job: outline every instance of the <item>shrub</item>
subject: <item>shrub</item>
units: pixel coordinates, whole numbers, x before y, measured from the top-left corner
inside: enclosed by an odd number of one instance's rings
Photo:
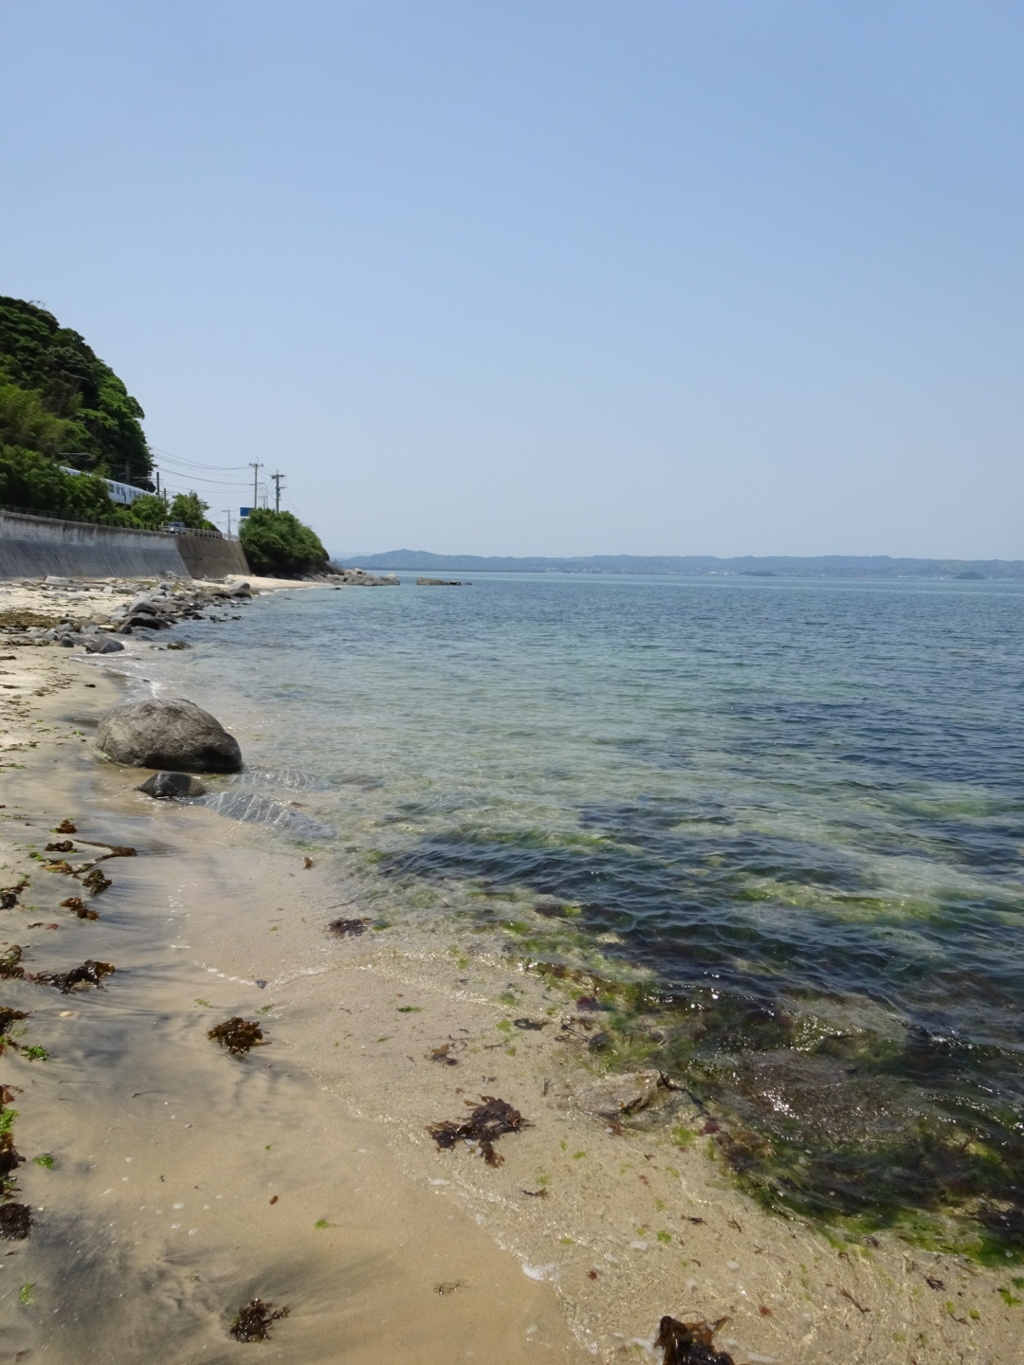
[[[254,573],[269,576],[321,572],[326,569],[328,561],[327,552],[313,530],[301,522],[290,512],[271,511],[267,509],[255,509],[240,525],[240,540],[247,559]]]

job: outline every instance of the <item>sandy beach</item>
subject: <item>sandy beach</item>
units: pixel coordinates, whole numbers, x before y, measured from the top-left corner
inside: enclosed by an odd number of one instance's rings
[[[0,955],[18,945],[25,972],[60,972],[91,958],[116,966],[100,989],[80,984],[67,994],[16,975],[0,982],[0,1005],[24,1012],[1,1056],[20,1164],[15,1198],[31,1208],[31,1236],[2,1244],[0,1361],[227,1361],[248,1350],[226,1330],[239,1307],[255,1296],[290,1311],[258,1349],[261,1359],[289,1362],[367,1361],[658,1359],[653,1340],[663,1313],[685,1320],[727,1318],[715,1340],[740,1365],[836,1362],[1005,1365],[1018,1358],[1023,1289],[1008,1273],[919,1249],[885,1233],[855,1242],[765,1212],[736,1190],[714,1155],[713,1125],[686,1091],[661,1085],[648,1108],[617,1121],[595,1112],[593,1089],[604,1082],[585,988],[511,965],[498,933],[374,924],[337,855],[294,848],[208,809],[152,800],[135,790],[147,774],[98,760],[90,736],[101,714],[125,695],[116,660],[52,646],[5,645],[0,636],[3,885],[23,888],[0,916]],[[504,1099],[526,1122],[496,1141],[497,1166],[472,1142],[441,1148],[428,1127],[463,1120],[484,1096]],[[14,584],[0,589],[0,611],[102,613],[105,591]],[[98,919],[82,919],[60,902],[83,893],[75,873],[112,845],[137,851],[100,864],[113,884],[85,900]],[[210,1028],[236,1014],[260,1023],[263,1045],[238,1058],[207,1037]],[[164,640],[125,642],[158,680]],[[254,591],[302,585],[252,582]]]

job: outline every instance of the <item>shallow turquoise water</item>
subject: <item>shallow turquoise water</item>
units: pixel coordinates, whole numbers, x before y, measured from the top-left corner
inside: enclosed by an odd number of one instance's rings
[[[161,657],[160,675],[231,723],[263,784],[334,827],[374,911],[392,917],[428,913],[512,922],[528,956],[595,955],[644,968],[658,980],[663,1061],[681,1067],[738,1132],[760,1135],[730,1157],[783,1204],[860,1213],[885,1204],[958,1209],[989,1232],[1024,1248],[1024,934],[1024,588],[990,583],[861,583],[508,575],[477,579],[471,588],[307,591],[257,601],[237,624],[188,626],[195,651]],[[881,1159],[902,1172],[897,1190],[877,1189]]]

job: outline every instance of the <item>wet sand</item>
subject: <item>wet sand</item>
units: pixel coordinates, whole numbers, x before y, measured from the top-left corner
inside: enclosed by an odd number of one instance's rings
[[[6,1049],[0,1079],[16,1092],[15,1146],[29,1159],[16,1176],[35,1223],[28,1241],[0,1243],[0,1361],[223,1361],[249,1350],[283,1361],[647,1359],[660,1316],[730,1318],[716,1340],[740,1362],[1010,1362],[1017,1359],[1023,1294],[1008,1277],[880,1235],[875,1245],[833,1241],[801,1223],[768,1216],[730,1186],[690,1098],[674,1091],[661,1109],[619,1126],[583,1113],[574,1097],[598,1076],[574,993],[510,964],[501,936],[396,925],[339,939],[326,931],[334,918],[370,918],[347,883],[343,857],[304,852],[205,809],[153,802],[133,790],[145,774],[96,762],[89,725],[123,693],[101,666],[56,648],[20,648],[2,662],[3,885],[31,878],[18,906],[0,913],[0,949],[22,944],[27,971],[64,969],[92,957],[118,966],[102,992],[82,985],[68,996],[25,980],[0,982],[0,1003],[30,1012],[18,1042],[47,1048],[49,1061]],[[114,884],[90,901],[101,917],[89,923],[58,906],[79,885],[35,858],[67,817],[80,838],[135,846],[139,856],[102,863]],[[426,1125],[464,1117],[483,1094],[503,1097],[532,1125],[499,1138],[497,1169],[464,1145],[439,1151]],[[254,1295],[292,1311],[259,1347],[237,1344],[226,1332],[233,1312]],[[238,1059],[206,1038],[209,1028],[236,1013],[262,1023],[267,1044]],[[74,866],[90,852],[80,841],[65,857]],[[31,1160],[52,1154],[52,1170]]]

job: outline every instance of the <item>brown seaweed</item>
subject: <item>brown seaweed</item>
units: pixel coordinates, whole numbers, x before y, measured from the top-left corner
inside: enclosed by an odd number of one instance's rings
[[[72,840],[62,840],[48,843],[45,847],[45,852],[54,852],[67,853],[76,851],[75,845]]]
[[[208,1038],[226,1046],[232,1055],[245,1055],[252,1047],[261,1043],[264,1037],[263,1030],[257,1022],[246,1020],[239,1016],[235,1016],[208,1031]]]
[[[69,909],[81,919],[90,920],[97,920],[99,916],[98,912],[86,906],[81,898],[72,896],[60,902],[60,907]]]
[[[713,1342],[714,1334],[729,1320],[724,1317],[711,1324],[704,1320],[685,1323],[666,1315],[661,1318],[655,1344],[664,1351],[663,1365],[736,1365],[729,1353],[716,1351]]]
[[[483,1103],[475,1107],[467,1120],[461,1123],[445,1122],[428,1126],[428,1130],[439,1147],[446,1150],[453,1148],[457,1142],[463,1140],[478,1143],[487,1165],[496,1166],[502,1164],[503,1159],[494,1149],[493,1143],[498,1137],[510,1132],[517,1132],[528,1125],[519,1112],[503,1100],[492,1096],[481,1096]],[[466,1101],[467,1105],[472,1105],[473,1101]]]
[[[100,861],[104,858],[117,857],[132,857],[137,856],[137,850],[131,846],[112,845],[104,841],[78,839],[78,843],[94,847],[104,848],[109,851],[95,861]]]
[[[18,883],[12,886],[0,889],[0,909],[10,909],[15,907],[21,894],[28,885],[30,880],[24,876]]]
[[[32,1221],[30,1208],[26,1205],[17,1203],[0,1204],[0,1239],[9,1240],[25,1240],[29,1235]]]
[[[452,1044],[448,1043],[434,1048],[426,1055],[429,1060],[451,1066],[458,1065],[458,1060],[450,1055]]]
[[[8,1007],[0,1007],[0,1039],[7,1033],[13,1023],[24,1019],[29,1016],[26,1012]]]
[[[71,819],[65,819],[59,825],[54,828],[52,832],[60,834],[72,834],[77,833],[77,828]]]
[[[0,1195],[9,1188],[10,1182],[9,1178],[19,1165],[23,1165],[25,1158],[15,1149],[13,1141],[13,1134],[8,1130],[0,1133]]]
[[[342,919],[331,922],[328,926],[328,931],[332,934],[339,937],[362,935],[370,921],[369,919]]]
[[[270,1326],[273,1322],[286,1318],[290,1312],[290,1308],[286,1306],[271,1312],[273,1306],[257,1298],[252,1299],[239,1309],[228,1330],[240,1342],[266,1341],[270,1335]]]
[[[25,973],[21,963],[24,949],[16,944],[9,947],[6,952],[0,953],[0,978],[7,979],[24,979]]]
[[[79,966],[64,972],[48,972],[38,973],[30,979],[37,983],[54,987],[67,995],[75,985],[82,983],[95,985],[98,989],[103,989],[103,977],[117,971],[113,964],[90,959]]]
[[[111,879],[105,876],[99,868],[94,867],[90,873],[83,879],[83,885],[95,894],[99,894],[109,888],[112,884]]]

